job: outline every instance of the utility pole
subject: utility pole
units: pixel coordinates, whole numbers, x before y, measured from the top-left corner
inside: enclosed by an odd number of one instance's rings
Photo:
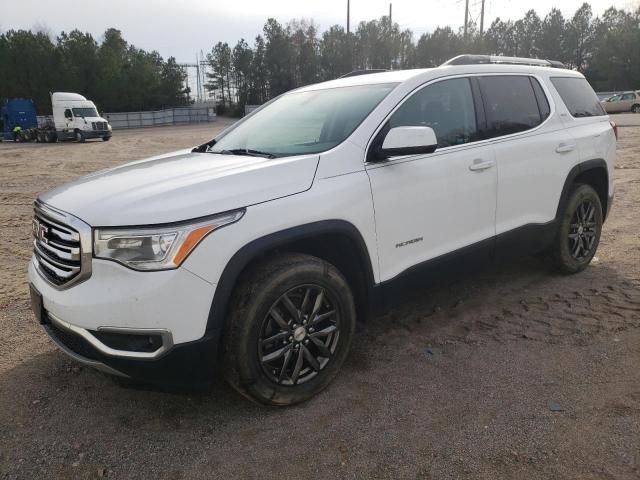
[[[390,3],[389,6],[389,20],[391,26],[392,24],[392,3]]]
[[[464,27],[464,37],[466,40],[467,35],[468,23],[468,16],[469,4],[469,0],[466,0],[465,3],[465,8]]]
[[[483,32],[484,22],[485,4],[485,0],[482,0],[481,5],[481,9],[480,28],[480,35],[482,38]]]
[[[350,0],[347,0],[347,34],[351,33],[350,32]]]

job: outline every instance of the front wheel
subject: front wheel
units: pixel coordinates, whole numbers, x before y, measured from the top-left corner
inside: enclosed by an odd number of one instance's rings
[[[81,131],[77,130],[75,136],[76,141],[80,143],[84,143],[86,139],[84,134]]]
[[[102,140],[105,141],[105,142],[110,140],[111,138],[110,136],[109,136],[102,137]]]
[[[356,315],[354,299],[346,279],[334,266],[319,258],[300,254],[286,254],[271,259],[257,266],[242,279],[234,295],[225,340],[224,361],[226,378],[233,387],[246,396],[263,404],[282,406],[295,404],[309,399],[325,388],[336,374],[347,356],[355,329]]]
[[[591,186],[582,184],[574,187],[564,208],[552,250],[552,255],[555,265],[561,272],[569,274],[580,272],[586,268],[591,261],[598,247],[602,228],[603,218],[602,207],[599,196]]]

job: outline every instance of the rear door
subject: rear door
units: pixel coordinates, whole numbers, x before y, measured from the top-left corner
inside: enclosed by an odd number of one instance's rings
[[[506,75],[481,76],[477,78],[485,107],[487,126],[486,136],[490,138],[495,151],[497,165],[498,185],[496,220],[496,231],[498,235],[526,226],[542,225],[554,219],[559,199],[567,173],[576,162],[578,157],[576,143],[554,111],[548,92],[540,78],[535,76],[518,74]]]
[[[605,160],[609,170],[609,188],[613,188],[613,162],[615,158],[616,138],[609,120],[609,117],[603,109],[595,93],[585,78],[573,76],[569,77],[555,76],[550,78],[551,83],[559,96],[559,102],[565,105],[560,105],[561,117],[568,131],[577,143],[579,157],[579,161],[583,162],[593,160]]]
[[[381,130],[401,126],[429,126],[434,129],[438,140],[438,147],[435,153],[396,157],[380,162],[368,162],[365,167],[370,179],[373,198],[380,264],[381,280],[387,280],[420,263],[495,236],[496,172],[493,148],[486,142],[479,142],[478,114],[475,107],[471,84],[468,78],[460,77],[436,81],[425,86],[410,95],[387,120]],[[385,135],[378,134],[369,149]]]
[[[630,111],[636,99],[636,95],[633,93],[622,94],[620,105],[620,111],[625,112]]]

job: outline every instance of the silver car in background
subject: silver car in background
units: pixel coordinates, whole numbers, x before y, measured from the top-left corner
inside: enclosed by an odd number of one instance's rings
[[[640,113],[640,91],[634,92],[627,92],[614,95],[600,102],[607,113],[616,113],[627,112]]]

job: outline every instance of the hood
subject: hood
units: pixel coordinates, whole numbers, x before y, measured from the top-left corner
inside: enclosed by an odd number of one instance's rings
[[[47,204],[76,216],[92,226],[132,226],[176,222],[210,215],[267,201],[305,191],[311,187],[319,159],[318,155],[312,155],[271,159],[256,157],[200,153],[184,150],[132,163],[95,173],[41,194],[38,198]]]
[[[107,122],[108,124],[108,120],[102,117],[75,117],[81,120],[84,120],[89,123],[94,122]]]

